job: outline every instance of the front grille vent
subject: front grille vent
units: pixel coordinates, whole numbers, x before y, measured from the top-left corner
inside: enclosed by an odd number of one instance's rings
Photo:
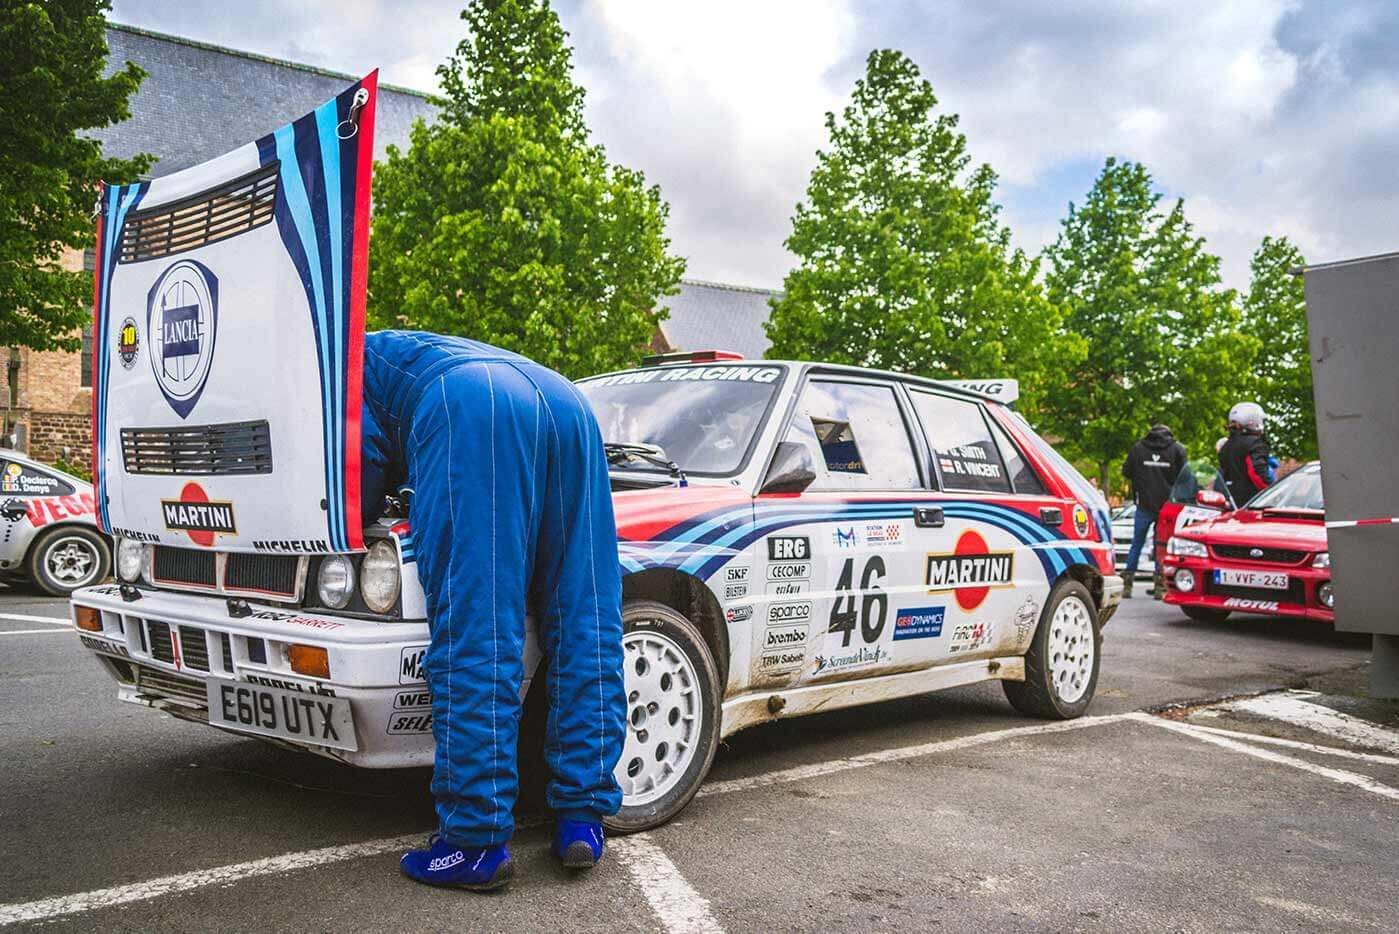
[[[161,545],[155,545],[154,550],[153,575],[155,583],[213,589],[217,587],[217,560],[216,553]]]
[[[227,555],[224,577],[224,588],[229,591],[246,592],[272,595],[287,598],[295,598],[298,594],[297,580],[300,558],[296,556],[231,553]]]
[[[219,636],[222,653],[222,666],[224,671],[230,673],[234,672],[234,663],[230,635],[225,632],[220,632]]]
[[[1299,563],[1306,557],[1307,552],[1287,549],[1259,547],[1244,545],[1228,545],[1219,544],[1211,546],[1218,557],[1239,560],[1287,564]],[[1254,550],[1262,553],[1254,556]]]
[[[278,163],[274,163],[213,189],[170,204],[131,214],[122,229],[118,261],[127,263],[160,258],[222,241],[265,225],[273,219],[278,185]]]
[[[1284,590],[1216,584],[1211,581],[1207,583],[1206,592],[1215,595],[1251,600],[1289,604],[1305,604],[1304,583],[1298,579],[1291,579],[1288,589]]]
[[[157,428],[125,428],[120,431],[124,467],[127,474],[184,475],[215,476],[269,474],[273,469],[269,425],[265,419],[212,425]]]
[[[174,664],[174,651],[169,627],[165,622],[147,621],[150,640],[150,654],[156,659],[170,664]]]
[[[179,676],[169,672],[144,665],[134,665],[137,690],[140,694],[176,697],[205,704],[207,700],[206,688],[202,682]]]
[[[185,667],[195,670],[209,672],[209,660],[207,640],[204,630],[182,625],[179,629],[179,635],[182,661]]]

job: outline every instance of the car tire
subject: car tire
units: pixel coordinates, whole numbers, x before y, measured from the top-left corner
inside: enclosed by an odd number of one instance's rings
[[[112,557],[108,542],[97,532],[88,528],[70,525],[48,530],[38,536],[30,548],[28,556],[28,575],[37,587],[50,596],[67,596],[77,589],[103,580],[110,574]]]
[[[1225,621],[1230,615],[1231,611],[1208,607],[1192,606],[1182,606],[1181,609],[1186,616],[1195,621],[1209,623],[1217,623]]]
[[[1093,698],[1099,673],[1101,640],[1097,609],[1087,588],[1076,580],[1062,579],[1050,592],[1025,659],[1025,681],[1002,681],[1007,699],[1016,710],[1029,716],[1051,719],[1072,719],[1083,715]]]
[[[702,634],[687,618],[669,606],[653,601],[629,601],[623,605],[624,676],[627,695],[627,722],[623,753],[615,772],[623,791],[623,803],[618,813],[604,819],[605,826],[615,833],[643,832],[665,823],[682,810],[697,793],[712,764],[719,743],[721,699],[718,669]]]

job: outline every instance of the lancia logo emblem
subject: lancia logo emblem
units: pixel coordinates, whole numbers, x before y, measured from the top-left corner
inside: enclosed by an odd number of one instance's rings
[[[217,327],[218,303],[218,281],[212,272],[200,262],[188,259],[175,262],[161,274],[148,294],[147,334],[150,347],[148,356],[155,379],[167,401],[181,418],[185,418],[197,403],[208,377],[213,356]]]
[[[1263,549],[1255,547],[1250,549],[1249,553],[1250,557],[1257,559],[1263,557],[1265,553]]]

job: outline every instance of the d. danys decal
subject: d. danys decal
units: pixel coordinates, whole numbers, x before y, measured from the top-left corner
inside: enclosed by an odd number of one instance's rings
[[[139,353],[140,345],[139,334],[137,324],[134,318],[128,316],[124,320],[122,325],[118,332],[117,349],[118,356],[124,368],[129,370],[134,367]]]
[[[206,547],[212,546],[218,534],[238,534],[232,502],[210,501],[204,490],[196,483],[190,482],[185,485],[178,500],[161,500],[162,512],[167,530],[185,532],[194,543]]]
[[[959,536],[953,553],[931,553],[927,555],[926,582],[929,592],[953,590],[960,609],[968,611],[976,609],[985,599],[991,588],[1011,585],[1013,578],[1013,552],[991,552],[982,536],[969,528]]]
[[[177,415],[185,419],[196,405],[208,379],[213,359],[217,332],[219,290],[218,279],[209,268],[197,260],[183,259],[170,265],[152,286],[147,299],[147,331],[152,345],[149,357],[153,374],[162,393]]]

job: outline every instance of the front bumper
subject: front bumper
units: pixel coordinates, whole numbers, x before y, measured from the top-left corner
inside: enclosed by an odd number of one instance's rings
[[[209,682],[250,684],[298,695],[347,698],[352,714],[354,750],[274,737],[271,741],[361,767],[382,768],[430,765],[433,759],[430,700],[421,663],[429,637],[426,622],[376,622],[253,604],[250,617],[233,618],[220,598],[142,589],[140,600],[126,602],[115,584],[79,589],[71,598],[72,607],[88,606],[101,612],[102,632],[77,631],[82,641],[117,682],[121,700],[161,709],[183,719],[210,723],[207,696]],[[293,671],[288,656],[293,644],[326,649],[330,678],[310,677]],[[214,722],[216,727],[245,735],[256,734]]]
[[[1164,601],[1169,604],[1292,618],[1300,618],[1329,623],[1334,622],[1334,611],[1321,604],[1318,595],[1319,586],[1330,581],[1330,570],[1313,568],[1308,565],[1273,566],[1259,565],[1246,566],[1238,562],[1223,563],[1211,558],[1195,558],[1167,555],[1163,560],[1163,571],[1166,585]],[[1292,583],[1289,590],[1272,593],[1259,590],[1246,591],[1242,588],[1223,588],[1213,584],[1213,571],[1225,566],[1236,569],[1287,573]],[[1194,576],[1194,586],[1184,592],[1177,587],[1176,573],[1182,569],[1188,569]]]

